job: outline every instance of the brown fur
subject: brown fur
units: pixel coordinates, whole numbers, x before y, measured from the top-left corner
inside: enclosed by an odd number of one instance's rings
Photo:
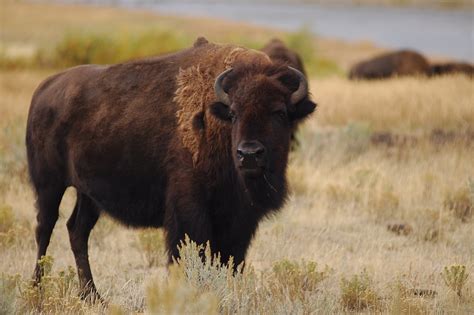
[[[46,79],[34,93],[27,121],[26,142],[30,177],[37,196],[37,218],[36,239],[38,248],[37,259],[45,255],[53,229],[58,217],[58,207],[65,189],[71,186],[77,190],[76,206],[67,223],[71,245],[76,261],[83,296],[97,296],[88,259],[88,237],[101,213],[105,212],[123,224],[134,227],[163,227],[166,232],[166,242],[170,261],[178,256],[177,246],[187,233],[197,243],[210,242],[213,253],[219,252],[224,263],[233,255],[236,264],[243,263],[247,249],[261,219],[282,207],[286,197],[286,173],[290,134],[297,124],[314,110],[316,105],[306,96],[294,105],[290,100],[300,81],[299,75],[284,65],[274,63],[263,53],[230,45],[215,45],[200,37],[191,48],[169,55],[109,66],[86,65],[73,68]],[[260,169],[251,171],[239,164],[238,145],[256,140],[267,151]],[[230,66],[232,70],[222,84],[232,103],[227,105],[219,102],[212,88],[216,77]],[[35,271],[35,280],[40,282],[42,271],[37,263]]]
[[[422,75],[427,75],[431,67],[425,57],[415,51],[405,50],[401,50],[380,55],[365,61],[359,62],[352,67],[349,74],[349,79],[376,79],[387,78],[395,76]]]
[[[226,142],[217,140],[223,133],[221,129],[223,124],[209,113],[207,106],[216,101],[214,93],[214,80],[216,76],[236,63],[270,64],[268,57],[257,51],[229,45],[219,46],[215,45],[208,57],[196,66],[192,66],[186,69],[180,69],[177,79],[177,89],[175,93],[174,101],[178,104],[179,110],[177,111],[178,125],[178,129],[184,146],[192,153],[194,163],[197,163],[199,152],[199,144],[202,140],[201,137],[207,137],[207,143],[212,143],[218,145]],[[208,126],[205,133],[201,130],[195,130],[193,127],[193,121],[197,115],[204,113],[203,119],[207,122]],[[218,154],[218,147],[214,151]]]
[[[275,38],[267,43],[261,50],[268,55],[273,62],[281,63],[286,64],[300,71],[306,75],[306,72],[301,58],[298,53],[288,48],[282,40]]]
[[[448,63],[443,63],[433,64],[430,69],[430,75],[434,76],[448,74],[454,74],[459,73],[464,74],[472,78],[474,75],[474,66],[468,63],[452,62]]]

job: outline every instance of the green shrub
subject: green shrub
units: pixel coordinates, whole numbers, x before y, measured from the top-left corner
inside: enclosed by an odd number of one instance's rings
[[[301,57],[306,70],[309,76],[315,75],[322,77],[334,74],[342,74],[343,72],[334,61],[324,58],[319,55],[315,46],[314,36],[308,28],[305,27],[298,31],[289,34],[286,39],[288,47],[297,52]]]
[[[223,314],[264,314],[309,313],[317,308],[320,291],[319,285],[328,275],[329,269],[319,271],[315,262],[294,262],[285,260],[277,263],[270,269],[266,269],[258,273],[250,266],[246,266],[244,271],[240,265],[235,273],[232,260],[226,265],[221,263],[218,255],[213,257],[210,250],[209,245],[198,245],[186,238],[179,248],[180,258],[170,269],[170,274],[167,283],[161,285],[155,282],[148,290],[147,297],[149,311],[153,313],[179,313],[202,309],[199,313],[207,312],[213,313],[217,310]]]
[[[283,290],[287,291],[290,297],[295,298],[304,299],[304,294],[307,292],[314,292],[317,288],[320,282],[326,279],[330,270],[327,268],[322,271],[318,271],[316,262],[294,262],[286,260],[277,262],[273,266],[269,286],[278,290]]]
[[[150,29],[150,30],[135,34],[120,32],[114,35],[82,33],[69,33],[58,43],[51,57],[50,64],[61,67],[68,67],[83,64],[111,64],[139,58],[158,55],[179,50],[186,47],[189,42],[186,37],[175,31],[159,29]],[[48,60],[42,63],[48,63]]]
[[[39,284],[34,284],[32,280],[26,281],[22,281],[19,286],[19,297],[20,303],[19,308],[22,313],[26,313],[35,312],[39,313],[70,314],[84,313],[84,305],[78,295],[79,287],[73,267],[69,266],[67,270],[62,270],[54,274],[52,273],[53,261],[52,257],[48,256],[43,256],[39,262],[40,266],[45,273]]]
[[[466,271],[466,266],[462,265],[453,265],[449,266],[445,266],[442,274],[445,284],[461,298],[462,290],[467,281],[468,275]]]
[[[428,312],[426,305],[424,304],[424,300],[419,297],[416,297],[413,290],[408,289],[399,279],[392,287],[391,299],[390,303],[389,308],[391,314],[397,314],[418,315],[427,314]],[[426,290],[428,293],[433,292],[430,290]]]
[[[153,314],[218,314],[218,297],[213,293],[208,291],[204,291],[193,285],[188,282],[179,266],[171,266],[169,270],[169,276],[166,284],[162,286],[155,284],[151,285],[147,290],[147,312]]]
[[[379,306],[378,299],[379,299],[376,293],[372,287],[372,279],[370,278],[368,273],[364,270],[363,272],[357,275],[353,275],[351,279],[342,278],[340,286],[341,288],[341,303],[344,308],[349,310],[358,311],[369,308],[370,309],[374,309]]]

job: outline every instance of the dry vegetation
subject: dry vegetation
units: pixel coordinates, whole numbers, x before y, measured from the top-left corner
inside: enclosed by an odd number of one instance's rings
[[[0,313],[113,313],[147,312],[155,314],[214,313],[306,314],[313,313],[374,312],[415,314],[432,313],[474,313],[474,235],[474,92],[473,81],[463,76],[396,79],[383,82],[351,82],[339,77],[314,79],[310,82],[313,94],[319,105],[317,112],[299,131],[300,147],[292,156],[288,173],[292,190],[290,200],[279,215],[267,219],[260,227],[250,249],[245,272],[234,277],[230,271],[214,262],[203,265],[198,258],[195,243],[183,247],[180,264],[166,271],[161,231],[125,229],[104,215],[93,231],[90,240],[90,258],[98,289],[109,302],[109,307],[85,304],[77,298],[77,281],[72,254],[65,224],[74,204],[74,191],[69,189],[60,207],[60,218],[55,229],[47,257],[42,262],[49,272],[40,291],[29,284],[34,265],[35,247],[33,230],[35,222],[34,198],[27,179],[24,143],[24,133],[27,111],[32,92],[41,80],[55,70],[3,70],[0,76]],[[124,20],[124,25],[132,24],[134,13],[99,8],[96,15],[84,8],[75,8],[90,14],[91,24]],[[1,30],[13,34],[25,44],[44,41],[40,34],[32,35],[31,42],[17,24]],[[51,14],[62,23],[65,7],[51,5],[52,11],[44,15],[38,25]],[[191,28],[197,21],[180,21],[184,28]]]

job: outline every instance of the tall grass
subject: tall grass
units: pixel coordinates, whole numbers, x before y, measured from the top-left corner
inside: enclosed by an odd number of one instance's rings
[[[402,133],[421,131],[431,132],[436,129],[460,133],[474,130],[474,106],[472,106],[474,98],[474,92],[472,81],[468,77],[459,76],[445,76],[433,79],[421,77],[417,78],[402,78],[388,81],[362,82],[353,83],[343,79],[336,78],[319,82],[311,82],[315,87],[313,96],[321,105],[316,116],[317,122],[320,126],[345,126],[352,123],[366,123],[373,131],[390,131]]]

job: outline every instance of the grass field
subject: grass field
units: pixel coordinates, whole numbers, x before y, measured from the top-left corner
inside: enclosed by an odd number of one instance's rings
[[[345,312],[411,314],[439,313],[466,314],[474,312],[474,162],[474,81],[463,76],[449,76],[432,79],[422,78],[402,78],[379,82],[350,82],[338,75],[312,78],[310,84],[313,96],[319,105],[318,110],[299,131],[300,147],[292,156],[288,172],[292,196],[279,214],[263,222],[250,248],[244,273],[234,278],[226,268],[200,264],[192,244],[183,247],[181,264],[168,270],[165,266],[164,245],[161,231],[126,229],[105,216],[101,218],[90,238],[90,260],[98,289],[109,302],[109,307],[86,304],[78,299],[74,261],[65,224],[74,206],[74,191],[69,189],[60,207],[60,218],[56,226],[44,265],[52,268],[41,292],[28,284],[33,270],[36,249],[33,230],[35,225],[34,197],[27,178],[24,138],[27,111],[32,93],[41,80],[57,70],[43,67],[3,68],[0,72],[0,313],[102,313],[117,314],[140,313],[182,314],[197,313],[324,314]],[[199,32],[217,41],[242,42],[245,26],[221,22],[221,27],[209,28],[211,21],[156,17],[148,13],[123,11],[114,9],[22,4],[17,2],[1,2],[7,10],[1,32],[4,46],[41,47],[59,42],[64,34],[84,25],[107,33],[116,26],[145,31],[151,22],[179,25],[185,42]],[[316,39],[316,52],[323,52],[345,70],[344,64],[374,48],[362,49],[356,45],[352,56],[349,51],[331,54],[337,45],[329,40]],[[253,35],[248,39],[256,45],[274,34],[270,30],[250,28]],[[22,14],[36,27],[31,31],[13,18],[14,14]],[[78,18],[73,12],[88,16],[87,22]],[[32,14],[33,7],[44,15]]]

